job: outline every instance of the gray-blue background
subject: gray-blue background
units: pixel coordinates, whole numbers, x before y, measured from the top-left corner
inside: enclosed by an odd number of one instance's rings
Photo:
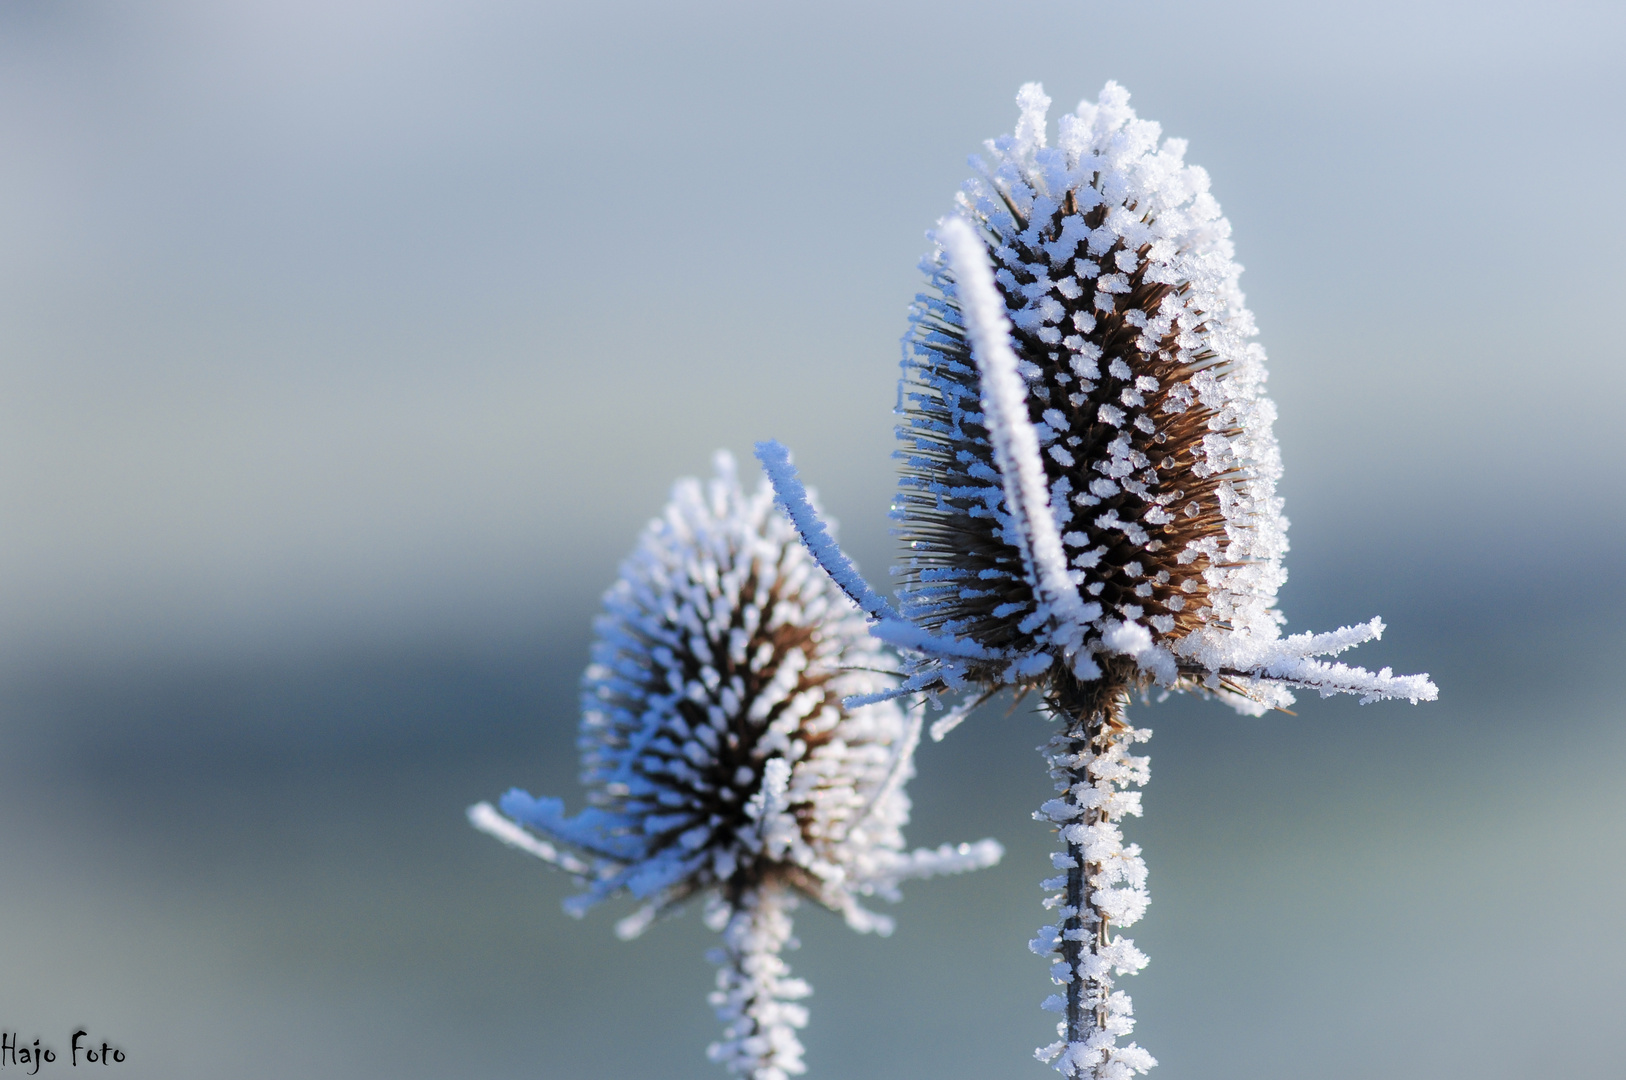
[[[80,1025],[127,1048],[129,1077],[710,1077],[707,934],[692,914],[623,945],[603,912],[577,924],[557,909],[568,883],[466,828],[461,808],[515,784],[574,797],[574,690],[597,594],[675,476],[704,470],[713,447],[789,441],[865,568],[884,571],[894,367],[925,229],[945,210],[980,139],[1011,129],[1017,85],[1039,78],[1063,109],[1114,77],[1214,175],[1271,359],[1294,548],[1282,601],[1296,631],[1384,615],[1394,629],[1360,660],[1434,673],[1443,700],[1417,708],[1303,700],[1298,716],[1245,720],[1178,700],[1139,713],[1155,731],[1146,818],[1129,829],[1149,858],[1153,907],[1134,935],[1154,962],[1129,985],[1161,1078],[1619,1077],[1626,989],[1626,731],[1620,703],[1626,456],[1620,421],[1626,16],[1618,4],[745,3],[5,2],[0,23],[0,1028],[63,1048]],[[1028,955],[1048,840],[1027,815],[1042,795],[1039,719],[994,710],[921,754],[913,841],[1000,837],[1010,853],[996,872],[911,887],[892,940],[857,939],[823,912],[804,911],[795,968],[813,983],[812,1075],[895,1079],[1049,1075],[1024,1056],[1048,1035],[1043,962]]]

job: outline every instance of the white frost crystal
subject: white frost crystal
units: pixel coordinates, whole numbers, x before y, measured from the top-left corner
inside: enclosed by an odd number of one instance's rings
[[[651,523],[604,600],[592,662],[584,677],[580,746],[590,806],[571,818],[560,801],[511,790],[496,808],[482,803],[468,812],[474,826],[577,876],[587,887],[566,906],[578,916],[603,899],[625,892],[643,903],[617,930],[630,938],[682,901],[703,893],[725,938],[715,1004],[727,1030],[711,1056],[752,1080],[780,1080],[803,1069],[795,1030],[805,1024],[805,983],[789,977],[780,953],[790,938],[789,912],[798,893],[840,913],[855,929],[888,933],[891,920],[862,906],[868,895],[896,901],[900,881],[991,866],[1002,853],[992,840],[906,853],[901,830],[908,817],[907,781],[920,728],[892,699],[848,708],[847,696],[890,696],[889,659],[862,616],[819,570],[765,485],[754,496],[743,493],[728,455],[718,455],[716,479],[678,483],[663,517]]]

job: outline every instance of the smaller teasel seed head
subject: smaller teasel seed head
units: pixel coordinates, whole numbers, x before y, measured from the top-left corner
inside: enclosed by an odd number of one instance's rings
[[[901,832],[909,806],[904,790],[917,731],[894,700],[847,709],[842,698],[884,692],[897,681],[885,672],[896,663],[868,632],[864,619],[818,569],[765,486],[752,496],[742,492],[731,457],[719,453],[714,480],[679,482],[662,517],[649,524],[605,599],[582,691],[583,713],[578,743],[589,808],[568,818],[561,801],[513,790],[501,800],[501,813],[475,807],[476,824],[575,873],[587,886],[566,908],[577,914],[618,893],[632,894],[643,906],[618,928],[630,937],[667,910],[702,892],[731,907],[766,890],[789,888],[841,913],[858,929],[889,930],[890,922],[859,904],[866,894],[894,898],[899,880],[984,865],[998,856],[991,840],[962,852],[905,854]]]
[[[731,457],[719,453],[712,482],[680,481],[662,517],[649,524],[607,595],[584,685],[579,745],[590,806],[568,818],[561,801],[510,790],[498,810],[485,802],[468,810],[473,825],[574,874],[587,888],[565,904],[575,914],[622,892],[643,903],[616,928],[626,938],[696,894],[705,896],[707,924],[723,933],[724,947],[710,954],[719,967],[712,1003],[726,1028],[707,1055],[737,1075],[777,1080],[805,1071],[796,1030],[806,1024],[807,983],[791,977],[780,953],[792,944],[790,914],[800,894],[841,913],[855,929],[888,933],[892,922],[859,903],[869,894],[896,901],[900,881],[981,868],[997,862],[1003,851],[993,840],[905,853],[901,831],[910,807],[904,791],[920,729],[889,696],[897,683],[891,660],[857,609],[820,570],[765,484],[754,496],[741,491]],[[884,699],[848,706],[845,697]]]

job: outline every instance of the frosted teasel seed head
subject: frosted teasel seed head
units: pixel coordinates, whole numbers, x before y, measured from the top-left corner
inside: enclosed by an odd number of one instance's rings
[[[1112,624],[1137,624],[1162,645],[1216,623],[1233,632],[1274,637],[1281,620],[1273,606],[1287,540],[1274,487],[1280,471],[1260,347],[1246,341],[1255,330],[1240,293],[1228,226],[1209,192],[1206,172],[1183,163],[1183,142],[1161,141],[1158,125],[1137,119],[1116,83],[1060,121],[1058,146],[1046,145],[1047,97],[1032,83],[1017,96],[1022,112],[1016,134],[986,143],[988,158],[960,195],[957,220],[970,226],[986,252],[999,302],[989,317],[1003,320],[1016,365],[1029,426],[1067,583],[1081,597],[1084,655],[1102,651]],[[950,254],[955,231],[939,229],[937,248],[923,262],[934,291],[916,299],[905,370],[902,481],[894,512],[908,545],[901,591],[905,616],[1001,651],[1029,654],[1065,645],[1021,554],[1031,537],[1009,513],[966,316],[964,273]]]
[[[606,596],[590,666],[584,675],[579,746],[590,808],[569,818],[561,801],[512,790],[501,799],[501,815],[485,803],[470,810],[475,824],[576,874],[587,886],[566,908],[578,915],[611,896],[628,893],[643,905],[617,929],[633,937],[656,917],[698,894],[711,894],[728,906],[766,886],[787,887],[839,913],[857,930],[890,932],[891,920],[862,907],[865,896],[896,900],[899,881],[990,865],[1001,853],[994,841],[906,854],[901,830],[908,817],[907,781],[919,729],[892,700],[848,709],[843,698],[888,692],[896,662],[868,632],[863,617],[818,569],[765,486],[749,496],[740,487],[731,457],[719,453],[714,480],[678,482],[663,516],[649,525]]]
[[[1114,981],[1143,967],[1147,958],[1117,931],[1137,921],[1148,900],[1139,847],[1124,842],[1120,820],[1138,814],[1149,762],[1124,750],[1151,735],[1125,721],[1130,691],[1151,685],[1216,694],[1248,713],[1290,703],[1292,687],[1419,701],[1437,696],[1427,677],[1372,673],[1319,659],[1380,635],[1381,621],[1324,634],[1283,637],[1274,598],[1284,579],[1285,523],[1274,487],[1281,472],[1262,358],[1239,288],[1228,230],[1201,170],[1183,163],[1184,145],[1135,117],[1121,88],[1109,82],[1099,100],[1062,119],[1056,147],[1046,141],[1047,98],[1035,83],[1022,88],[1017,134],[993,141],[924,264],[934,290],[914,307],[899,397],[902,476],[893,515],[906,546],[897,606],[870,590],[819,522],[782,445],[758,444],[757,453],[814,557],[872,621],[872,632],[911,656],[911,670],[891,694],[971,692],[932,728],[937,738],[1002,686],[1036,689],[1058,729],[1044,750],[1058,794],[1037,814],[1060,838],[1046,904],[1057,916],[1029,945],[1052,964],[1059,1039],[1036,1054],[1073,1080],[1124,1080],[1157,1064],[1142,1047],[1117,1041],[1134,1030],[1131,1002]]]
[[[861,905],[871,894],[896,901],[900,881],[976,869],[998,862],[1003,850],[992,840],[905,853],[902,832],[910,805],[904,792],[921,728],[892,700],[848,708],[844,697],[890,694],[893,661],[868,631],[862,616],[818,568],[764,486],[753,496],[741,491],[731,457],[719,453],[713,481],[677,483],[663,517],[649,524],[606,597],[590,665],[584,677],[580,747],[590,806],[569,818],[561,801],[512,790],[497,808],[482,802],[468,811],[473,825],[576,875],[586,889],[565,904],[576,915],[622,892],[643,903],[616,927],[623,937],[634,937],[656,918],[695,896],[705,896],[707,924],[723,933],[723,946],[708,955],[720,967],[710,1000],[724,1025],[724,1038],[707,1049],[711,1059],[752,1080],[781,1080],[805,1070],[796,1030],[806,1024],[808,984],[791,976],[780,952],[793,945],[789,913],[802,895],[838,912],[857,930],[888,933],[892,922]]]
[[[1285,579],[1286,523],[1275,487],[1281,471],[1262,351],[1240,290],[1229,230],[1202,169],[1184,163],[1185,141],[1162,138],[1157,124],[1137,119],[1122,88],[1109,82],[1098,99],[1061,118],[1054,147],[1046,138],[1048,99],[1036,83],[1022,87],[1017,133],[990,141],[923,265],[933,288],[913,306],[900,393],[902,474],[893,514],[905,544],[897,616],[912,629],[940,687],[1050,684],[1054,679],[1099,680],[1105,666],[1141,682],[1217,693],[1248,713],[1291,703],[1290,686],[1423,701],[1436,695],[1426,676],[1396,677],[1310,659],[1381,635],[1379,620],[1332,634],[1282,638],[1275,594]],[[883,622],[882,635],[907,645],[910,634]]]

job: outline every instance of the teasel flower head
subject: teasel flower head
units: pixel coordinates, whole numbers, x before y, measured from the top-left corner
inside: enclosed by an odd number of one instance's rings
[[[1202,170],[1183,162],[1185,144],[1135,116],[1121,87],[1109,82],[1098,98],[1061,119],[1055,146],[1047,140],[1048,99],[1036,83],[1021,88],[1016,132],[991,142],[923,264],[932,288],[913,308],[899,399],[902,475],[893,515],[905,546],[897,605],[871,591],[824,530],[782,445],[759,443],[758,454],[814,557],[871,619],[873,633],[907,652],[912,667],[898,687],[866,696],[967,691],[965,700],[932,726],[938,738],[981,700],[1006,686],[1035,691],[1059,728],[1043,750],[1057,793],[1037,814],[1059,837],[1047,904],[1057,915],[1029,946],[1050,961],[1059,1039],[1036,1054],[1074,1080],[1124,1080],[1157,1064],[1143,1048],[1117,1041],[1135,1027],[1130,999],[1114,983],[1148,961],[1119,930],[1137,921],[1147,905],[1145,864],[1120,831],[1123,818],[1138,815],[1149,762],[1127,750],[1152,734],[1126,723],[1129,693],[1158,686],[1219,696],[1248,714],[1290,704],[1294,688],[1421,701],[1438,694],[1428,677],[1369,672],[1320,659],[1381,635],[1382,621],[1283,638],[1276,602],[1287,544],[1276,484],[1281,472],[1263,361],[1240,289],[1228,229]]]
[[[1289,704],[1295,687],[1381,698],[1432,699],[1436,691],[1425,676],[1393,676],[1315,659],[1381,635],[1380,620],[1326,634],[1283,637],[1275,594],[1285,579],[1286,523],[1275,487],[1281,471],[1261,347],[1240,290],[1230,233],[1202,169],[1184,163],[1185,144],[1135,116],[1124,89],[1109,82],[1098,99],[1061,118],[1055,146],[1047,138],[1048,99],[1036,83],[1021,88],[1016,133],[990,142],[923,264],[933,288],[913,308],[900,390],[902,483],[892,512],[905,546],[897,607],[870,592],[808,528],[810,546],[872,619],[880,636],[912,651],[919,663],[903,690],[1049,686],[1117,679],[1216,694],[1252,714]],[[758,448],[794,518],[812,520],[782,447]]]
[[[690,898],[705,898],[708,923],[725,934],[714,1004],[727,1029],[709,1054],[735,1073],[772,1080],[803,1071],[796,1029],[804,1025],[806,984],[790,977],[779,953],[791,942],[789,913],[801,896],[840,913],[855,930],[889,933],[892,922],[862,904],[870,895],[896,901],[900,881],[991,866],[1002,854],[994,840],[906,853],[902,833],[910,805],[904,790],[920,728],[892,699],[848,708],[843,698],[888,693],[896,662],[867,630],[864,618],[817,567],[764,486],[752,496],[741,490],[731,458],[719,453],[714,480],[678,482],[663,516],[649,525],[606,596],[590,665],[584,676],[579,744],[589,807],[569,817],[561,801],[512,790],[494,807],[483,802],[468,812],[474,825],[575,875],[586,887],[565,906],[577,916],[613,895],[631,895],[641,906],[616,929],[628,939]]]

